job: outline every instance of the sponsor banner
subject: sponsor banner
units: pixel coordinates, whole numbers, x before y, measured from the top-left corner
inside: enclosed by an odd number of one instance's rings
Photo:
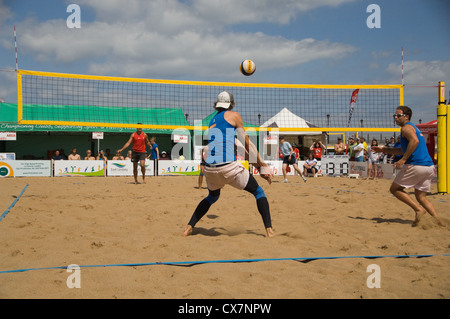
[[[15,153],[0,153],[0,160],[15,160]]]
[[[158,163],[158,176],[194,176],[199,175],[200,171],[200,160],[159,160]]]
[[[14,161],[0,161],[0,177],[27,177],[32,176],[51,177],[51,161],[47,160],[16,160]]]
[[[108,160],[107,165],[107,176],[133,176],[133,163],[128,160]],[[148,176],[154,176],[154,160],[145,159],[145,166],[146,170],[145,175]],[[138,163],[138,176],[142,176],[141,168],[140,167],[140,163]]]
[[[54,160],[54,177],[67,176],[104,176],[105,168],[105,163],[101,160],[90,160],[92,161],[84,160]]]
[[[0,132],[0,141],[15,141],[17,138],[16,132]]]
[[[282,165],[282,161],[266,161],[264,162],[268,165],[271,170],[273,176],[283,176]],[[288,165],[286,169],[286,172],[288,176],[298,175],[298,173],[297,173],[292,165]],[[301,172],[303,173],[304,168],[303,167],[305,161],[299,161],[298,160],[297,165]],[[318,174],[321,174],[321,161],[316,164],[317,171],[318,169]],[[259,171],[254,167],[253,166],[252,174],[255,175],[259,175]]]
[[[357,174],[361,177],[368,177],[368,162],[358,162],[350,161],[349,163],[350,167],[349,174]],[[393,179],[394,177],[394,169],[393,164],[377,164],[378,169],[377,174],[377,178]]]
[[[14,175],[14,171],[13,166],[12,166],[14,162],[12,161],[0,161],[0,177],[13,177]]]

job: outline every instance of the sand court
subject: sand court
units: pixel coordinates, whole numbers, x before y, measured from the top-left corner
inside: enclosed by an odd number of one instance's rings
[[[449,228],[438,226],[431,216],[425,214],[418,227],[411,227],[414,213],[389,193],[390,180],[368,180],[328,177],[310,178],[306,184],[299,178],[290,177],[290,183],[282,183],[282,177],[276,177],[271,185],[256,177],[268,197],[276,237],[265,238],[265,230],[252,195],[227,186],[222,190],[220,198],[195,228],[192,236],[186,238],[181,235],[198,202],[208,194],[206,189],[197,189],[197,177],[147,177],[147,184],[134,185],[132,177],[26,177],[0,179],[0,214],[7,210],[27,184],[26,189],[0,223],[0,271],[7,271],[0,274],[0,298],[171,298],[273,298],[277,299],[334,298],[450,298],[450,255]],[[437,185],[433,184],[430,198],[444,222],[450,225],[450,195],[435,195]],[[81,288],[67,288],[67,278],[72,274],[64,268],[72,264],[81,265]],[[367,269],[370,264],[377,264],[381,271],[381,288],[368,288],[367,281],[370,274]],[[310,260],[304,263],[290,258],[349,257],[349,258]],[[359,256],[386,256],[378,259],[368,259]],[[170,262],[187,263],[182,265],[165,265]],[[204,261],[193,266],[187,262]],[[32,269],[24,272],[12,272],[20,269]],[[405,255],[411,258],[388,257]],[[428,255],[420,259],[414,255]]]

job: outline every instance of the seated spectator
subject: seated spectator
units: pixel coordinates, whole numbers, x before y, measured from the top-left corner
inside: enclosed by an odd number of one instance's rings
[[[95,158],[96,157],[92,156],[92,154],[91,150],[87,150],[86,153],[86,157],[85,155],[84,160],[95,160]]]
[[[103,150],[100,150],[99,154],[97,155],[96,160],[102,160],[106,162],[107,160],[107,159],[105,155]]]
[[[59,150],[56,150],[54,156],[51,158],[54,160],[64,160],[64,157],[61,155]]]
[[[78,149],[74,148],[73,147],[72,152],[68,157],[68,160],[81,160],[81,158],[79,154],[77,154],[77,150]]]
[[[131,162],[132,158],[132,152],[130,149],[127,153],[127,157],[126,155],[125,160],[130,160]]]
[[[160,160],[170,160],[170,158],[168,156],[166,151],[162,151],[161,153]]]
[[[112,157],[112,160],[124,160],[124,157],[122,156],[120,151],[116,151],[116,155]]]
[[[317,161],[314,157],[314,155],[311,151],[308,158],[305,162],[303,166],[304,170],[303,175],[306,176],[309,174],[307,173],[311,173],[315,176],[313,177],[317,177],[317,171],[316,164],[317,166]]]

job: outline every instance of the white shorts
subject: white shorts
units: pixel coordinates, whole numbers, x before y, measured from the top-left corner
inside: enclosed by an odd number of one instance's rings
[[[394,183],[406,188],[414,188],[420,191],[429,192],[431,187],[431,182],[436,173],[434,165],[430,166],[421,166],[417,165],[405,164],[400,170],[395,178]]]
[[[223,188],[227,184],[241,190],[245,188],[249,180],[249,171],[239,162],[236,161],[229,164],[223,166],[217,167],[212,167],[206,166],[204,172],[206,179],[207,186],[209,190],[215,190]]]

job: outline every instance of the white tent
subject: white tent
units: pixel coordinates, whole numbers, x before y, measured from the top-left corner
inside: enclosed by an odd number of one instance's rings
[[[307,121],[300,117],[290,111],[285,107],[278,113],[261,125],[261,127],[268,127],[291,128],[309,128],[314,126]],[[315,131],[310,132],[306,131],[280,131],[280,135],[319,135],[322,133]]]

